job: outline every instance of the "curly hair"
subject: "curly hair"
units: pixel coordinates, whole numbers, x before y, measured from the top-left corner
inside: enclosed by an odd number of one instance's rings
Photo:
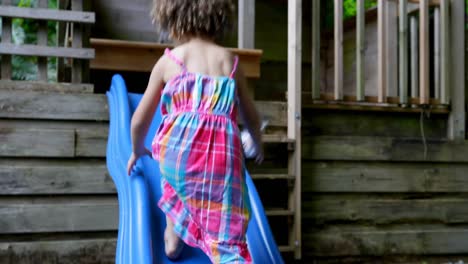
[[[205,37],[215,39],[219,39],[224,36],[226,32],[232,29],[234,12],[234,6],[231,0],[153,0],[153,4],[151,14],[153,21],[162,30],[168,32],[171,38],[176,40],[185,37]]]

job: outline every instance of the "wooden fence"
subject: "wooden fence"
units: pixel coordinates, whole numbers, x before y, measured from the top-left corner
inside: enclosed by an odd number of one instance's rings
[[[430,105],[446,107],[450,102],[449,74],[450,56],[450,22],[449,1],[409,0],[378,0],[377,9],[378,16],[377,43],[378,54],[376,64],[378,76],[376,97],[366,95],[365,83],[366,77],[364,58],[366,50],[366,26],[364,0],[357,0],[356,37],[356,89],[352,95],[343,93],[343,0],[334,0],[334,94],[324,94],[320,89],[320,27],[320,6],[323,1],[313,1],[312,46],[312,99],[319,101],[344,101],[357,104],[362,103],[376,104],[382,106],[389,105],[397,105],[401,107]]]
[[[83,11],[87,1],[85,0],[58,0],[59,9],[52,9],[48,8],[48,0],[37,0],[37,7],[33,7],[27,8],[12,6],[12,0],[3,0],[0,6],[0,16],[2,19],[2,37],[0,45],[1,63],[1,80],[12,80],[12,56],[14,55],[38,57],[37,62],[38,69],[37,80],[44,82],[48,81],[47,70],[48,58],[54,57],[58,58],[58,80],[67,82],[78,83],[86,82],[86,66],[89,60],[94,58],[94,50],[87,47],[90,38],[84,35],[87,31],[86,26],[95,22],[95,16],[93,12],[87,12]],[[37,40],[37,44],[17,44],[13,43],[12,32],[12,21],[15,19],[30,19],[38,22]],[[57,42],[57,46],[48,46],[48,29],[47,25],[48,21],[54,21],[58,23]],[[68,77],[64,74],[67,64],[72,68]],[[69,59],[64,62],[64,58]]]

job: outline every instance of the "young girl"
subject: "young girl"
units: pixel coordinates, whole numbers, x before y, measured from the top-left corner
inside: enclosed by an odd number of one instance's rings
[[[263,157],[259,118],[252,101],[248,96],[245,79],[238,65],[238,58],[215,42],[229,26],[233,12],[233,6],[230,0],[154,0],[152,13],[154,19],[170,36],[178,45],[174,50],[167,50],[153,68],[147,89],[132,119],[131,129],[133,149],[127,168],[129,174],[138,158],[146,154],[152,154],[155,159],[159,160],[163,195],[158,204],[166,216],[167,226],[164,234],[166,255],[174,260],[179,254],[183,244],[180,240],[193,247],[198,247],[205,252],[213,263],[251,263],[251,257],[247,247],[245,236],[250,216],[250,207],[244,173],[245,169],[239,130],[236,121],[238,109],[255,143],[257,161],[261,161]],[[162,122],[154,138],[151,152],[144,147],[144,139],[157,107],[160,102],[163,115]]]

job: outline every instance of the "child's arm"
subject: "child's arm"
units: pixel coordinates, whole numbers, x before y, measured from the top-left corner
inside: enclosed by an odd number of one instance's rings
[[[238,89],[239,105],[240,114],[243,121],[250,134],[251,134],[255,143],[257,147],[257,151],[256,162],[263,162],[263,147],[262,136],[260,126],[260,118],[253,101],[248,93],[247,88],[247,83],[242,69],[239,66],[236,76],[236,81]]]
[[[132,169],[138,159],[145,154],[151,155],[151,151],[145,148],[144,141],[160,100],[161,93],[164,83],[164,78],[163,63],[160,59],[153,68],[146,91],[145,92],[139,105],[133,115],[131,122],[132,153],[128,161],[127,170],[128,175],[130,175]]]

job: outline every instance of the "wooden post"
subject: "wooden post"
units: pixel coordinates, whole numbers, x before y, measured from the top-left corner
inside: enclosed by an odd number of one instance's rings
[[[357,30],[356,43],[356,75],[357,73],[356,80],[357,80],[356,87],[356,101],[365,101],[365,64],[364,66],[365,58],[365,48],[366,50],[365,43],[365,0],[357,0],[357,15],[356,26]]]
[[[72,68],[72,83],[81,83],[83,78],[82,77],[83,70],[82,67],[82,61],[78,59],[73,59]],[[73,36],[72,47],[75,48],[81,48],[83,45],[82,30],[82,26],[78,23],[73,23]],[[72,0],[71,3],[72,10],[77,11],[82,11],[83,9],[83,0]]]
[[[321,48],[320,29],[320,0],[316,1],[312,1],[312,70],[311,74],[312,78],[312,99],[319,99],[321,91],[320,90],[320,52]]]
[[[38,57],[38,80],[41,81],[46,81],[47,83],[48,78],[48,74],[47,76],[48,71],[47,62],[48,58],[46,57]],[[48,30],[47,21],[39,21],[38,40],[38,45],[43,46],[47,46],[48,38]],[[47,8],[48,6],[48,0],[38,0],[38,7],[41,8]]]
[[[399,3],[399,95],[401,104],[407,104],[408,100],[408,25],[407,4],[407,0],[400,0]]]
[[[398,31],[398,3],[395,1],[389,1],[387,0],[385,4],[386,5],[385,14],[385,33],[386,47],[385,51],[386,73],[386,95],[390,97],[398,97]]]
[[[343,0],[334,0],[334,61],[334,66],[335,70],[334,71],[334,100],[343,100]]]
[[[440,44],[441,46],[440,63],[441,67],[440,76],[440,99],[442,104],[449,104],[450,98],[450,64],[450,58],[449,45],[450,37],[449,14],[449,1],[446,0],[441,2],[440,9],[440,16],[441,14],[440,25],[441,40]]]
[[[386,76],[387,72],[386,71],[386,63],[385,59],[386,49],[385,15],[386,15],[385,9],[386,3],[385,5],[386,0],[378,0],[378,60],[377,64],[378,70],[378,103],[386,103]]]
[[[440,99],[440,65],[440,8],[435,6],[433,15],[434,17],[434,33],[433,37],[434,49],[434,73],[433,71],[434,77],[434,98],[436,99]]]
[[[6,79],[8,80],[12,78],[11,57],[11,55],[2,54],[1,67],[1,77],[2,79]],[[5,43],[11,43],[12,39],[12,29],[11,18],[6,17],[2,17],[2,42]],[[3,0],[2,4],[5,5],[11,5],[11,0]]]
[[[466,123],[465,119],[466,115],[465,110],[465,103],[466,99],[465,86],[465,1],[455,0],[450,0],[450,34],[450,52],[451,58],[450,65],[450,77],[451,81],[450,85],[451,91],[451,111],[449,119],[449,129],[448,138],[452,140],[461,141],[465,140],[466,132]]]
[[[429,77],[429,69],[430,65],[429,56],[429,0],[420,0],[420,36],[419,35],[420,43],[419,51],[420,53],[420,75],[420,104],[428,104],[430,96],[429,91],[430,86]]]
[[[238,47],[242,49],[248,48],[249,49],[253,49],[255,45],[255,0],[239,0],[238,3],[239,8],[238,9]]]
[[[294,147],[289,156],[288,168],[288,173],[295,176],[295,181],[289,199],[289,208],[294,210],[294,219],[292,227],[292,232],[290,236],[290,245],[293,245],[295,249],[294,254],[296,259],[301,259],[301,95],[302,57],[301,53],[302,37],[302,0],[290,0],[288,3],[288,129],[287,133],[289,139],[294,139]]]
[[[410,70],[411,78],[411,98],[415,98],[419,97],[419,56],[418,49],[419,51],[418,24],[417,17],[413,14],[410,18],[410,61],[411,66]]]

